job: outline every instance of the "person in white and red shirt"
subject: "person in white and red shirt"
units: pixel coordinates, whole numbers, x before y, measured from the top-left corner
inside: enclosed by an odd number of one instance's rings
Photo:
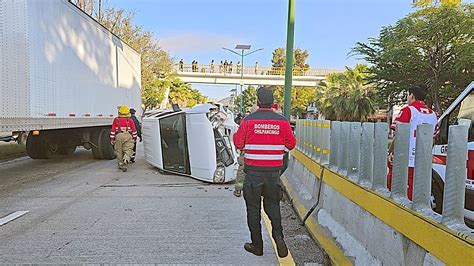
[[[419,124],[430,124],[434,125],[433,129],[433,138],[437,135],[439,131],[437,124],[437,116],[433,110],[426,106],[424,102],[427,95],[427,89],[423,86],[417,85],[409,86],[407,101],[409,106],[402,108],[397,118],[395,119],[390,128],[395,130],[398,123],[410,123],[410,134],[409,157],[408,186],[407,194],[409,199],[412,200],[413,180],[415,156],[416,138],[416,129]],[[394,146],[392,141],[389,151],[388,162],[389,170],[387,180],[387,187],[391,191],[393,159],[393,154]]]
[[[282,196],[282,191],[280,183],[280,172],[283,167],[283,159],[286,150],[292,150],[295,146],[296,140],[293,134],[289,123],[284,116],[275,113],[272,107],[274,99],[272,90],[264,87],[257,90],[258,109],[253,113],[246,116],[241,122],[238,130],[233,137],[234,143],[237,149],[244,150],[244,171],[246,175],[243,186],[243,193],[246,204],[247,212],[247,221],[251,236],[252,242],[244,245],[245,250],[259,256],[263,255],[263,245],[261,229],[261,198],[263,195],[263,201],[264,209],[271,221],[272,227],[272,236],[276,244],[279,257],[286,257],[289,253],[283,237],[280,208],[279,202]]]

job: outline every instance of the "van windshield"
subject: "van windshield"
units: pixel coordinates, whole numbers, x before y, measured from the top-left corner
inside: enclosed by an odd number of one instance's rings
[[[474,92],[473,90],[462,102],[460,108],[459,113],[457,117],[458,119],[461,118],[469,119],[472,121],[474,121]]]

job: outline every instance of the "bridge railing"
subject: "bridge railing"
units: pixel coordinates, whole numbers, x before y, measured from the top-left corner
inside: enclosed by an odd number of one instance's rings
[[[297,149],[315,162],[362,186],[388,197],[402,205],[459,233],[474,239],[474,230],[467,227],[464,222],[465,188],[467,173],[466,165],[468,150],[468,136],[469,126],[463,125],[449,126],[449,138],[443,201],[443,208],[442,215],[435,213],[431,207],[432,161],[432,138],[433,126],[425,124],[419,125],[416,130],[417,136],[415,155],[415,166],[413,182],[413,201],[409,200],[407,194],[408,176],[410,124],[401,123],[397,124],[394,154],[392,183],[391,192],[387,188],[387,161],[389,125],[383,122],[374,123],[346,122],[322,120],[297,120],[296,127]]]
[[[199,64],[194,65],[192,64],[176,64],[173,69],[177,72],[183,72],[188,73],[192,72],[197,73],[209,73],[227,75],[232,74],[239,75],[243,72],[244,75],[272,75],[281,76],[285,75],[285,67],[261,66],[243,66],[235,65],[224,67],[224,65],[218,64],[211,64],[207,65]],[[341,70],[325,68],[309,68],[293,67],[293,76],[325,76],[331,73],[335,73],[342,72]]]

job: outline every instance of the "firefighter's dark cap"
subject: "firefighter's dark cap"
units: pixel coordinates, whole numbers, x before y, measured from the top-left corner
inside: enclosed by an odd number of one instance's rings
[[[273,91],[270,89],[266,87],[260,87],[257,92],[257,96],[258,100],[259,103],[264,105],[273,104],[274,100]]]

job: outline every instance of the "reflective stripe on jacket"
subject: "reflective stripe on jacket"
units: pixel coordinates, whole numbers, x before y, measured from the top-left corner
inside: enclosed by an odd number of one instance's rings
[[[257,171],[278,171],[282,169],[285,151],[295,148],[296,141],[289,124],[285,117],[272,111],[270,108],[261,108],[243,119],[238,130],[234,135],[233,139],[236,147],[245,151],[245,169]]]
[[[111,130],[110,137],[111,141],[115,141],[115,135],[122,132],[129,132],[132,136],[134,141],[135,140],[136,140],[137,135],[137,131],[134,123],[132,119],[130,118],[123,118],[119,117],[114,119],[113,124]]]

